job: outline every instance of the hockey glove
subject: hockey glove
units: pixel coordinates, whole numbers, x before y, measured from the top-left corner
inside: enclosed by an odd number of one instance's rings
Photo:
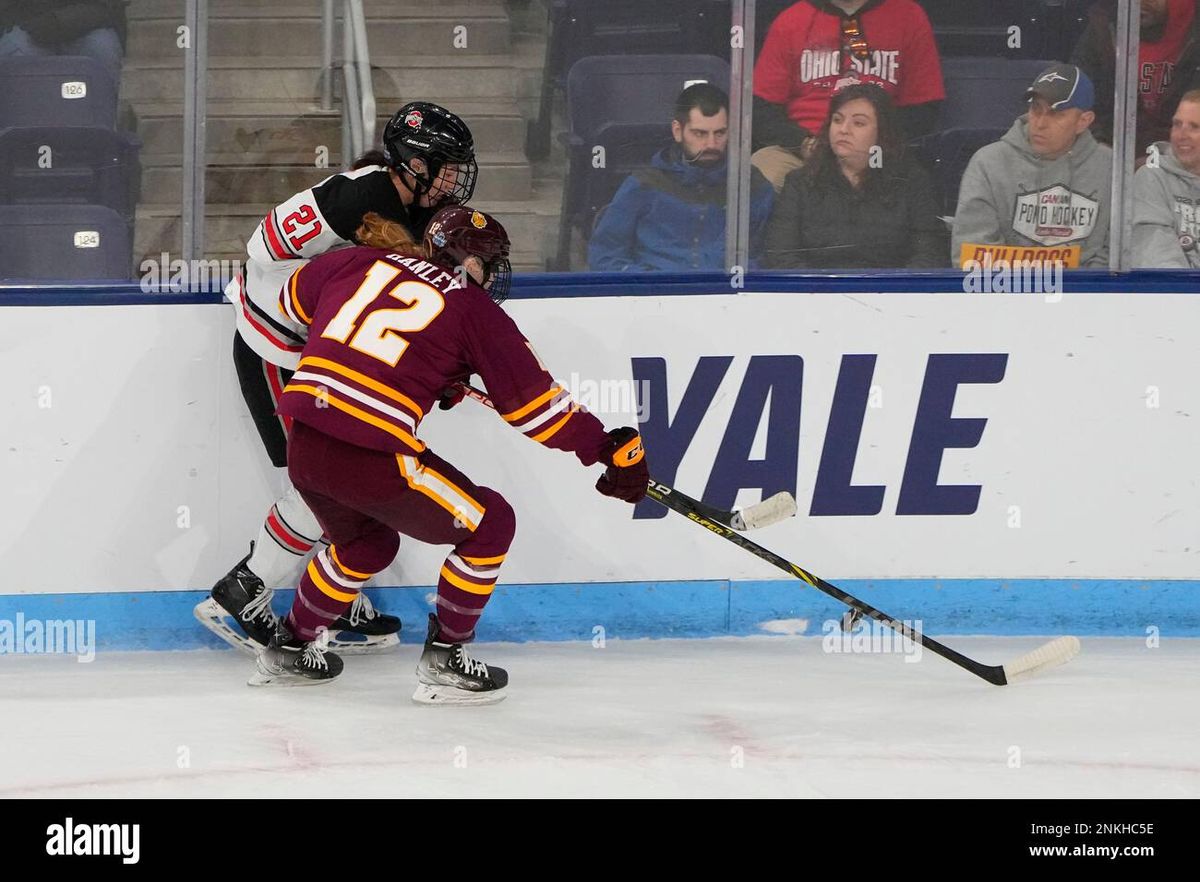
[[[443,392],[439,400],[439,408],[444,411],[449,410],[461,402],[465,396],[465,391],[455,386],[446,388]]]
[[[446,411],[451,409],[460,403],[464,398],[470,386],[471,373],[466,373],[450,380],[450,384],[443,390],[439,398],[438,406],[441,410]]]
[[[630,503],[640,502],[646,495],[649,478],[649,472],[640,435],[634,428],[624,427],[608,432],[608,443],[601,454],[601,460],[608,468],[597,482],[596,489],[603,495],[617,498]]]

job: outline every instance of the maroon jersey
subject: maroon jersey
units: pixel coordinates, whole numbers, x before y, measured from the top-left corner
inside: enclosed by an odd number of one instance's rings
[[[450,385],[478,373],[501,416],[518,430],[548,447],[574,452],[585,466],[595,464],[608,438],[598,418],[582,409],[547,372],[511,318],[479,286],[433,264],[380,249],[356,247],[321,255],[294,271],[280,292],[279,307],[288,318],[309,327],[308,337],[296,371],[281,396],[278,413],[307,424],[324,433],[362,447],[411,455],[426,448],[416,435],[420,421]]]

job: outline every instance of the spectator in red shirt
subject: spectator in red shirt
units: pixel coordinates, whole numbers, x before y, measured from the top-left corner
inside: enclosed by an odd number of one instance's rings
[[[1145,162],[1147,149],[1155,142],[1168,140],[1171,135],[1173,114],[1185,92],[1200,87],[1200,16],[1197,12],[1197,0],[1141,0],[1140,37],[1138,68],[1137,156],[1139,166]],[[1115,26],[1116,0],[1100,0],[1089,11],[1089,24],[1074,50],[1071,61],[1086,72],[1096,85],[1096,121],[1093,127],[1094,136],[1103,143],[1112,142],[1116,59]]]
[[[754,71],[754,164],[779,191],[788,172],[800,167],[815,144],[815,135],[823,126],[834,93],[844,86],[860,83],[878,84],[890,95],[898,109],[905,138],[915,138],[934,130],[940,103],[945,97],[939,57],[927,14],[914,0],[801,0],[781,13],[771,26]]]

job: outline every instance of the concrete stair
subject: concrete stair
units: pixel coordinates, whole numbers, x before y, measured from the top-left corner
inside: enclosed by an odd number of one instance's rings
[[[507,53],[510,39],[510,25],[502,3],[423,4],[366,3],[370,47],[417,46],[427,53],[444,53],[448,56]],[[304,4],[210,5],[208,40],[211,55],[249,59],[278,54],[278,47],[286,47],[288,53],[321,61],[323,33],[319,2]],[[178,28],[183,23],[180,2],[142,10],[131,6],[127,50],[130,57],[177,59],[181,56]],[[335,54],[341,50],[340,33],[335,30]]]
[[[487,14],[507,15],[507,3],[503,0],[444,0],[435,4],[427,0],[365,0],[364,7],[369,30],[374,21],[380,18],[428,15],[432,6],[436,6],[437,15],[452,18],[468,23]],[[319,21],[321,16],[321,0],[218,0],[209,0],[208,5],[211,18],[220,18],[256,16],[271,18],[312,18]],[[127,7],[129,20],[145,20],[162,19],[183,21],[185,0],[129,0]]]
[[[207,107],[206,142],[209,155],[245,153],[269,162],[279,158],[291,161],[298,155],[304,155],[303,161],[315,162],[319,146],[341,152],[341,121],[337,112],[323,113],[313,103],[247,100],[210,100]],[[453,109],[467,121],[479,147],[504,154],[518,153],[523,149],[525,122],[514,103],[456,101]],[[182,101],[167,102],[143,102],[138,105],[139,129],[144,154],[182,156]],[[376,134],[381,134],[393,108],[389,105],[376,119]]]
[[[444,99],[479,100],[490,98],[511,100],[514,96],[516,77],[508,55],[462,55],[450,59],[443,55],[388,56],[371,54],[373,87],[378,104],[401,104],[418,96],[437,96]],[[215,56],[209,58],[207,86],[208,100],[270,100],[317,103],[320,95],[320,56],[265,55],[248,58],[237,56]],[[171,57],[127,58],[122,81],[122,97],[134,104],[150,101],[184,101],[183,59]]]
[[[516,271],[533,272],[543,271],[545,242],[552,243],[559,210],[557,198],[545,200],[532,199],[515,202],[477,202],[478,207],[502,220],[513,242],[512,263]],[[206,259],[240,261],[245,260],[245,243],[259,222],[276,203],[272,202],[209,204],[206,216]],[[177,258],[181,245],[181,219],[176,206],[165,204],[144,204],[138,208],[135,230],[135,264],[146,258],[159,259],[162,251]]]
[[[274,200],[278,203],[292,194],[312,186],[337,171],[341,163],[334,161],[327,167],[315,167],[310,153],[304,156],[274,156],[269,164],[246,154],[210,154],[206,172],[206,200],[210,203],[221,203]],[[520,154],[480,153],[478,157],[482,171],[473,201],[500,201],[515,202],[531,196],[531,168]],[[172,156],[143,156],[142,202],[178,204],[182,191],[182,168]]]
[[[207,93],[206,258],[242,259],[246,239],[268,208],[343,167],[340,113],[320,111],[321,23],[319,5],[309,0],[257,0],[253,5],[229,0],[209,0]],[[407,100],[426,99],[446,104],[464,117],[475,135],[481,170],[474,203],[501,218],[514,242],[514,265],[523,270],[542,270],[558,220],[562,170],[531,166],[524,156],[525,118],[535,96],[541,49],[527,32],[514,36],[504,0],[454,0],[441,4],[407,0],[365,2],[378,115],[376,141],[391,113]],[[176,46],[177,30],[183,23],[181,0],[134,0],[129,6],[129,42],[121,93],[143,143],[141,200],[135,226],[135,266],[143,256],[179,255],[182,178],[183,51]],[[465,28],[466,46],[453,45],[459,27]],[[341,54],[340,25],[335,40],[335,54]],[[409,45],[422,54],[402,54]]]

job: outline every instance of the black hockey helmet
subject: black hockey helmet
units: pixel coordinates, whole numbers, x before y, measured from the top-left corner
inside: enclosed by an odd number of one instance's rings
[[[510,240],[504,227],[493,217],[468,206],[449,206],[438,211],[429,222],[424,235],[424,243],[430,259],[449,267],[462,266],[468,257],[475,256],[484,264],[485,276],[482,285],[497,304],[507,297],[511,283]]]
[[[429,192],[444,169],[448,169],[453,178],[449,191],[436,204],[463,204],[472,197],[478,173],[478,166],[475,158],[472,133],[462,119],[439,105],[428,102],[411,102],[400,108],[387,124],[382,139],[384,156],[388,165],[412,176],[416,183],[416,194],[419,198]],[[428,170],[419,175],[410,165],[414,158],[422,158]]]

